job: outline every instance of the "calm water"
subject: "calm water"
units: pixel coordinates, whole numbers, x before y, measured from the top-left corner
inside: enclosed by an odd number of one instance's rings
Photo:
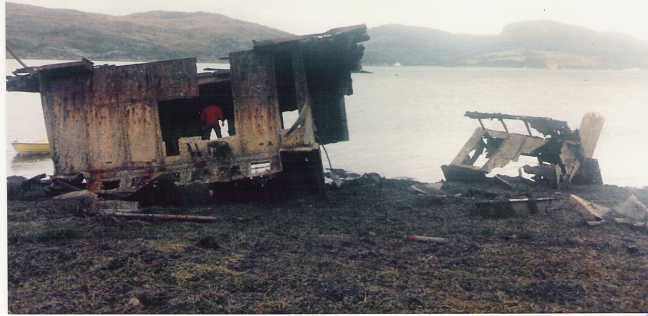
[[[538,70],[520,69],[415,67],[365,67],[373,74],[354,74],[354,95],[347,98],[347,109],[351,141],[327,146],[334,167],[361,172],[377,172],[389,177],[409,177],[425,181],[436,181],[442,178],[440,165],[450,162],[477,125],[475,121],[463,117],[464,111],[473,110],[528,115],[549,116],[568,121],[572,128],[577,128],[584,113],[595,110],[605,116],[606,123],[595,154],[599,160],[605,183],[634,186],[648,186],[648,81],[648,71]],[[13,92],[6,96],[7,132],[8,141],[45,140],[46,136],[39,95]],[[43,172],[52,173],[52,165],[50,160],[12,162],[13,149],[8,145],[8,174],[33,175]],[[500,173],[515,174],[515,167],[510,167]],[[27,61],[31,65],[45,64],[51,61]],[[11,70],[17,66],[11,59],[6,69]],[[200,64],[198,68],[220,66],[213,64]],[[522,130],[523,126],[512,124],[514,129]]]

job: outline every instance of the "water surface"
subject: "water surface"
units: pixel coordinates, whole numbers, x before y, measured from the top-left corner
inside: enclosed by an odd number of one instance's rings
[[[594,156],[599,159],[605,182],[619,185],[648,186],[648,71],[590,70],[556,70],[492,68],[394,67],[366,67],[372,74],[353,74],[355,95],[347,97],[347,110],[351,141],[327,145],[333,166],[360,172],[377,172],[389,177],[409,177],[424,181],[438,181],[443,177],[439,166],[450,162],[477,126],[478,122],[462,117],[465,111],[499,112],[523,115],[548,116],[568,121],[572,128],[578,127],[584,113],[594,111],[605,115],[606,123]],[[42,111],[38,94],[10,92],[6,95],[7,141],[46,140]],[[12,162],[13,149],[8,145],[8,173],[27,176],[45,172],[52,174],[51,160]],[[54,61],[32,60],[29,65],[47,64]],[[226,67],[226,65],[199,64],[199,69],[206,67]],[[523,131],[523,125],[510,123],[512,129]],[[514,166],[501,171],[510,174],[516,174]],[[17,64],[9,59],[7,69],[15,69]],[[95,62],[98,63],[124,64],[119,62]]]

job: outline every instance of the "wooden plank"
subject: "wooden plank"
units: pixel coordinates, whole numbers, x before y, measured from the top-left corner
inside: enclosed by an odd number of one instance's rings
[[[598,221],[602,220],[604,215],[610,211],[610,209],[592,202],[584,199],[574,194],[570,194],[568,200],[568,204],[580,213],[588,221]]]
[[[438,237],[425,236],[419,235],[412,235],[407,237],[407,240],[414,241],[430,242],[441,243],[447,243],[450,241],[446,238]]]
[[[101,211],[102,215],[112,216],[124,218],[128,219],[149,220],[176,221],[199,222],[204,222],[209,223],[218,221],[218,218],[210,216],[181,215],[161,214],[155,214],[133,213],[122,212],[116,211]]]

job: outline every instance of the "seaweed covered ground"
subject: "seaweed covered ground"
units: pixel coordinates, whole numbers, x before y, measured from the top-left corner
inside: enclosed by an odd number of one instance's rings
[[[648,230],[612,222],[590,228],[578,213],[559,202],[535,214],[496,219],[486,219],[473,214],[473,201],[494,188],[468,189],[461,186],[448,186],[448,198],[440,198],[416,192],[409,187],[416,182],[407,180],[375,179],[371,181],[353,181],[336,190],[328,189],[327,198],[305,197],[277,202],[230,203],[190,208],[146,208],[144,212],[210,215],[220,219],[215,223],[149,222],[100,217],[82,217],[55,205],[52,200],[30,201],[9,201],[8,217],[9,233],[9,308],[13,313],[308,313],[479,312],[648,312]],[[615,206],[629,196],[631,189],[608,186],[572,187],[582,197],[607,206]],[[406,238],[412,234],[448,238],[448,243],[411,241]],[[639,198],[648,203],[648,190],[632,189]]]

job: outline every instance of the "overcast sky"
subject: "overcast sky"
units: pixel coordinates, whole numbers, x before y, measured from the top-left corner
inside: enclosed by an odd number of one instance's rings
[[[458,33],[489,34],[498,33],[505,24],[518,21],[534,19],[549,19],[588,27],[596,30],[626,33],[648,41],[648,0],[642,0],[482,0],[327,0],[323,1],[291,0],[119,0],[106,1],[88,0],[12,0],[16,2],[55,8],[66,8],[84,11],[118,15],[154,10],[183,11],[203,11],[219,13],[232,17],[262,24],[297,34],[320,32],[332,27],[364,23],[371,27],[383,24],[394,23],[430,27]]]

